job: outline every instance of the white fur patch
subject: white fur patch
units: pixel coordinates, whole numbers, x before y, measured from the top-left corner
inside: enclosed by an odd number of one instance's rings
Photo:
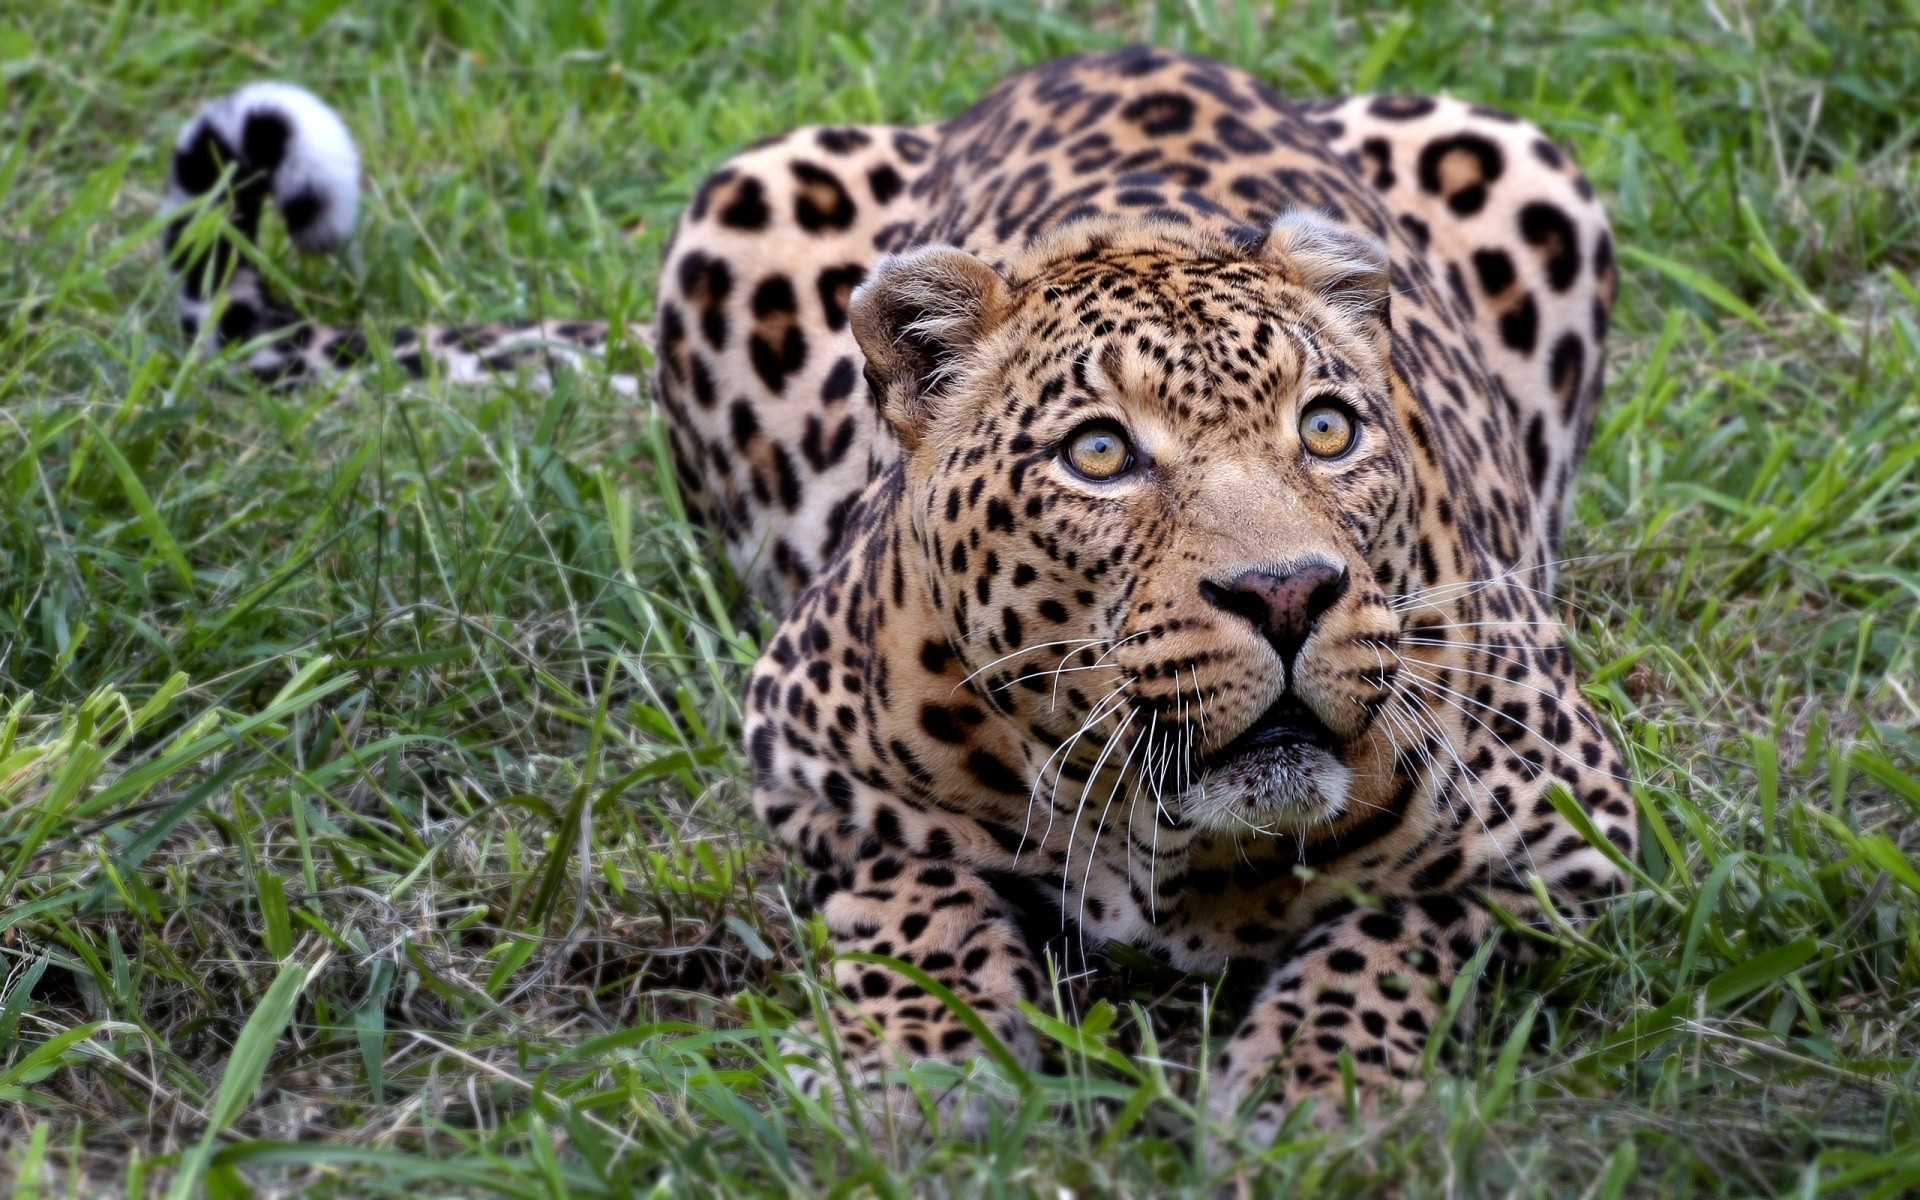
[[[1173,807],[1201,831],[1234,835],[1303,834],[1330,823],[1346,811],[1353,774],[1332,752],[1316,746],[1286,745],[1251,751],[1211,770],[1176,799]]]
[[[284,211],[288,204],[310,194],[323,203],[313,221],[293,234],[298,245],[312,251],[334,250],[348,238],[357,216],[361,164],[354,142],[339,114],[309,91],[287,82],[253,83],[205,105],[182,129],[175,143],[176,155],[190,146],[203,127],[209,127],[229,146],[239,150],[248,118],[260,112],[275,112],[284,118],[290,130],[283,159],[270,176],[273,200]],[[164,211],[171,211],[193,200],[170,169]]]

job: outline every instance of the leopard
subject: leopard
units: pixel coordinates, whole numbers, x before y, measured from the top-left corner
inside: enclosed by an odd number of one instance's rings
[[[1297,1114],[1331,1128],[1422,1094],[1463,973],[1540,962],[1630,886],[1638,836],[1632,777],[1605,719],[1583,691],[1556,603],[1573,486],[1593,430],[1617,277],[1609,219],[1574,157],[1524,118],[1454,97],[1384,94],[1292,99],[1240,68],[1181,51],[1133,45],[1028,66],[943,121],[799,127],[738,151],[698,186],[665,247],[650,327],[571,322],[396,332],[390,349],[410,372],[454,378],[588,368],[609,341],[634,338],[652,351],[654,374],[609,385],[650,399],[668,427],[679,493],[772,621],[744,693],[741,737],[753,808],[803,883],[795,904],[830,935],[836,1003],[794,1029],[793,1078],[813,1095],[850,1086],[902,1120],[928,1114],[908,1082],[919,1064],[1042,1061],[1033,1011],[1125,947],[1183,972],[1264,974],[1207,1070],[1209,1119],[1269,1141]],[[186,332],[274,378],[335,374],[365,356],[363,336],[306,322],[274,301],[225,239],[251,237],[270,197],[299,244],[325,249],[348,223],[346,134],[276,92],[195,120],[177,143],[170,190]],[[187,236],[192,204],[220,189],[236,218],[214,235]],[[991,1106],[960,1101],[944,1115],[961,1131],[992,1120]]]

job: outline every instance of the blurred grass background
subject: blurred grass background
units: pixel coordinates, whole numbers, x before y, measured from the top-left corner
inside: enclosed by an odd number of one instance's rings
[[[67,1194],[970,1195],[1385,1195],[1904,1194],[1920,1186],[1920,669],[1920,4],[1907,0],[1351,3],[673,2],[0,3],[0,1124],[0,1171],[18,1196]],[[360,233],[340,260],[294,261],[276,229],[267,246],[302,308],[321,319],[388,323],[568,314],[645,320],[662,241],[698,179],[731,149],[799,122],[936,119],[1025,63],[1133,39],[1183,47],[1244,65],[1293,93],[1447,91],[1522,112],[1574,150],[1611,205],[1625,266],[1608,398],[1584,478],[1562,586],[1588,692],[1613,719],[1642,783],[1646,881],[1552,966],[1472,1000],[1478,1020],[1441,1047],[1430,1093],[1378,1129],[1198,1155],[1193,1059],[1213,985],[1134,966],[1134,1003],[1043,1023],[1050,1064],[1022,1080],[961,1079],[1009,1095],[987,1140],[863,1135],[783,1087],[767,1032],[810,1004],[820,932],[785,902],[793,878],[745,813],[736,694],[769,616],[745,603],[678,509],[653,417],[585,378],[551,392],[427,390],[384,371],[337,390],[262,391],[224,365],[183,359],[154,220],[172,135],[200,101],[263,76],[301,81],[340,107],[361,142],[370,185]]]

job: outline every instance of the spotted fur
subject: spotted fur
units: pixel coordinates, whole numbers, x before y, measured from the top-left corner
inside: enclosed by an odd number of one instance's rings
[[[1548,792],[1563,786],[1620,853],[1633,853],[1636,825],[1623,761],[1580,691],[1548,597],[1569,491],[1597,403],[1614,264],[1605,216],[1567,155],[1522,120],[1452,100],[1372,96],[1299,105],[1225,65],[1155,49],[1061,59],[1016,76],[943,125],[797,129],[741,153],[711,176],[682,219],[659,282],[659,393],[694,508],[720,532],[739,572],[787,611],[749,685],[747,734],[757,812],[804,866],[837,947],[911,961],[965,999],[1019,1055],[1037,1052],[1018,1002],[1039,1000],[1049,950],[1124,942],[1196,971],[1248,960],[1271,964],[1272,979],[1219,1059],[1216,1112],[1262,1095],[1252,1120],[1264,1131],[1309,1096],[1333,1115],[1345,1057],[1367,1102],[1419,1089],[1418,1064],[1454,975],[1500,927],[1493,908],[1540,925],[1532,878],[1573,918],[1621,883],[1620,872],[1558,813]],[[841,1025],[860,1077],[920,1059],[970,1060],[973,1033],[903,975],[843,960],[835,975],[852,1000]],[[1062,463],[1063,440],[1096,416],[1126,429],[1141,467],[1119,484],[1087,484]],[[1359,419],[1356,447],[1335,462],[1306,456],[1296,427],[1303,405],[1330,396]],[[1508,934],[1502,953],[1524,959],[1536,941]]]

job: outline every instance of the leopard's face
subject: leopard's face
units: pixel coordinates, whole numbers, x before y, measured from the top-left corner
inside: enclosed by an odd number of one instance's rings
[[[1403,528],[1411,477],[1408,440],[1395,415],[1384,311],[1344,273],[1331,281],[1273,248],[1249,252],[1164,241],[1134,231],[1109,241],[1088,234],[1032,264],[1013,266],[992,326],[939,368],[944,378],[923,424],[909,431],[905,481],[933,598],[978,691],[1046,748],[1042,785],[1109,768],[1152,782],[1170,817],[1197,827],[1230,832],[1313,827],[1346,810],[1354,766],[1395,675],[1398,618],[1375,576],[1411,551]]]

